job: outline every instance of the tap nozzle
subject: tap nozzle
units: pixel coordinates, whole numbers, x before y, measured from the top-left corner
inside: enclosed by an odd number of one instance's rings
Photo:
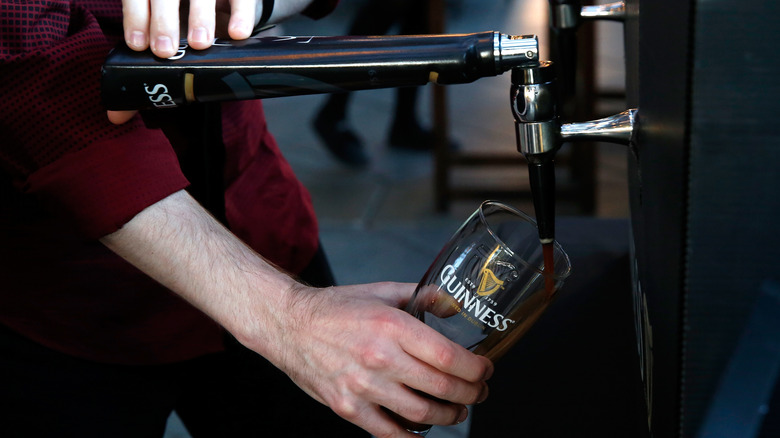
[[[519,67],[512,69],[511,103],[515,124],[518,150],[523,154],[528,163],[531,188],[541,243],[552,243],[555,235],[555,176],[554,161],[555,155],[564,142],[591,140],[629,145],[633,139],[638,111],[634,108],[603,119],[561,125],[557,105],[556,80],[553,63],[544,61],[534,66]]]
[[[516,131],[518,149],[525,157],[528,163],[530,182],[540,239],[542,243],[550,243],[554,241],[555,229],[555,175],[554,162],[555,154],[560,147],[560,123],[558,115],[554,68],[551,62],[543,61],[537,66],[513,69],[512,74],[511,101]]]

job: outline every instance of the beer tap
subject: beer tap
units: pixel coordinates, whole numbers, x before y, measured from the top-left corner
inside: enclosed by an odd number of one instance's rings
[[[528,163],[530,182],[539,231],[540,241],[544,244],[553,242],[555,237],[555,179],[554,158],[563,143],[590,140],[628,145],[632,140],[637,113],[637,109],[630,109],[615,115],[602,119],[576,123],[561,124],[556,95],[556,78],[553,63],[548,61],[542,61],[538,65],[513,68],[511,75],[512,82],[510,96],[515,125],[518,151],[523,154]]]
[[[541,242],[552,243],[555,235],[555,183],[554,158],[563,143],[590,140],[628,144],[632,135],[636,110],[630,110],[608,118],[589,122],[561,124],[560,120],[563,104],[576,94],[577,46],[576,31],[583,22],[598,20],[625,21],[627,5],[622,1],[601,5],[583,6],[581,0],[549,0],[552,33],[551,54],[559,70],[559,75],[555,74],[553,62],[540,62],[538,66],[513,69],[511,98],[519,151],[524,155],[528,163],[531,189]]]
[[[561,29],[566,29],[575,28],[584,21],[600,19],[605,20],[620,21],[624,21],[626,12],[626,6],[625,1],[619,1],[607,4],[597,5],[582,6],[580,1],[574,0],[550,0],[552,24],[554,28]]]
[[[626,17],[626,5],[624,0],[602,5],[589,5],[583,6],[581,0],[549,0],[550,12],[550,29],[552,33],[551,48],[551,58],[560,68],[559,86],[562,102],[574,96],[575,92],[577,57],[578,46],[576,33],[579,26],[585,22],[600,20],[623,22]]]

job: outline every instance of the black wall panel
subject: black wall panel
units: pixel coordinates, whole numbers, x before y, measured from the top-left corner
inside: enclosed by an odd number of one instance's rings
[[[734,366],[745,351],[768,351],[775,347],[760,345],[752,350],[743,347],[762,337],[744,330],[768,306],[755,304],[780,278],[780,236],[777,230],[780,212],[780,135],[776,103],[780,95],[780,48],[780,7],[776,1],[756,0],[737,2],[721,0],[629,0],[626,32],[627,92],[630,106],[639,108],[639,130],[630,167],[636,321],[641,333],[646,392],[650,400],[653,437],[694,436],[712,420],[708,415],[717,401],[729,401],[736,408],[765,412],[769,401],[754,392],[725,397],[728,381],[747,388],[758,376],[771,383],[778,371],[767,354],[745,361],[757,367]],[[764,327],[764,338],[773,339],[770,327]],[[748,436],[745,429],[730,436]],[[770,408],[767,420],[776,415]]]

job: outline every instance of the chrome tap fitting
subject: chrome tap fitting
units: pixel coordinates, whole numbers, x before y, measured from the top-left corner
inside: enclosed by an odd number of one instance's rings
[[[524,155],[528,164],[529,178],[536,214],[540,240],[544,244],[553,242],[555,234],[555,178],[554,163],[555,155],[564,142],[591,140],[629,145],[633,136],[637,110],[631,109],[607,118],[579,123],[569,123],[561,125],[557,106],[556,79],[553,64],[548,61],[544,61],[535,66],[521,67],[512,69],[511,105],[515,123],[518,150]]]
[[[526,158],[557,151],[564,142],[595,141],[628,145],[632,139],[637,113],[637,109],[629,109],[617,114],[601,119],[589,121],[563,124],[560,123],[555,93],[555,76],[553,64],[548,61],[543,61],[537,66],[512,69],[511,101],[512,111],[515,119],[518,149]]]
[[[538,66],[512,69],[511,103],[513,115],[515,119],[517,142],[519,151],[528,158],[550,152],[555,152],[560,146],[559,136],[561,128],[558,115],[554,67],[550,61],[541,61]]]
[[[562,142],[583,141],[595,141],[629,145],[633,137],[637,109],[629,109],[620,113],[604,118],[596,120],[578,123],[570,123],[562,125],[560,133]]]
[[[625,1],[619,1],[607,4],[597,5],[582,6],[581,2],[573,0],[554,0],[550,2],[550,14],[553,27],[557,29],[572,29],[577,27],[584,21],[602,20],[617,21],[624,21],[626,16],[626,5]]]

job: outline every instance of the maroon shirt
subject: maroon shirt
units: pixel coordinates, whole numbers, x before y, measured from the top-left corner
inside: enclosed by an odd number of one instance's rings
[[[99,99],[100,65],[122,34],[121,1],[1,1],[0,6],[0,219],[0,323],[48,347],[88,359],[108,362],[143,364],[182,360],[222,349],[222,331],[215,323],[102,246],[97,239],[116,230],[146,207],[189,185],[178,163],[177,148],[159,129],[148,129],[139,117],[119,127],[109,123]],[[225,213],[229,227],[258,252],[287,271],[299,272],[310,260],[317,247],[317,226],[309,195],[295,177],[267,129],[259,100],[222,104],[222,138],[225,145]],[[310,16],[320,16],[336,3],[330,0],[323,0],[310,7]]]

